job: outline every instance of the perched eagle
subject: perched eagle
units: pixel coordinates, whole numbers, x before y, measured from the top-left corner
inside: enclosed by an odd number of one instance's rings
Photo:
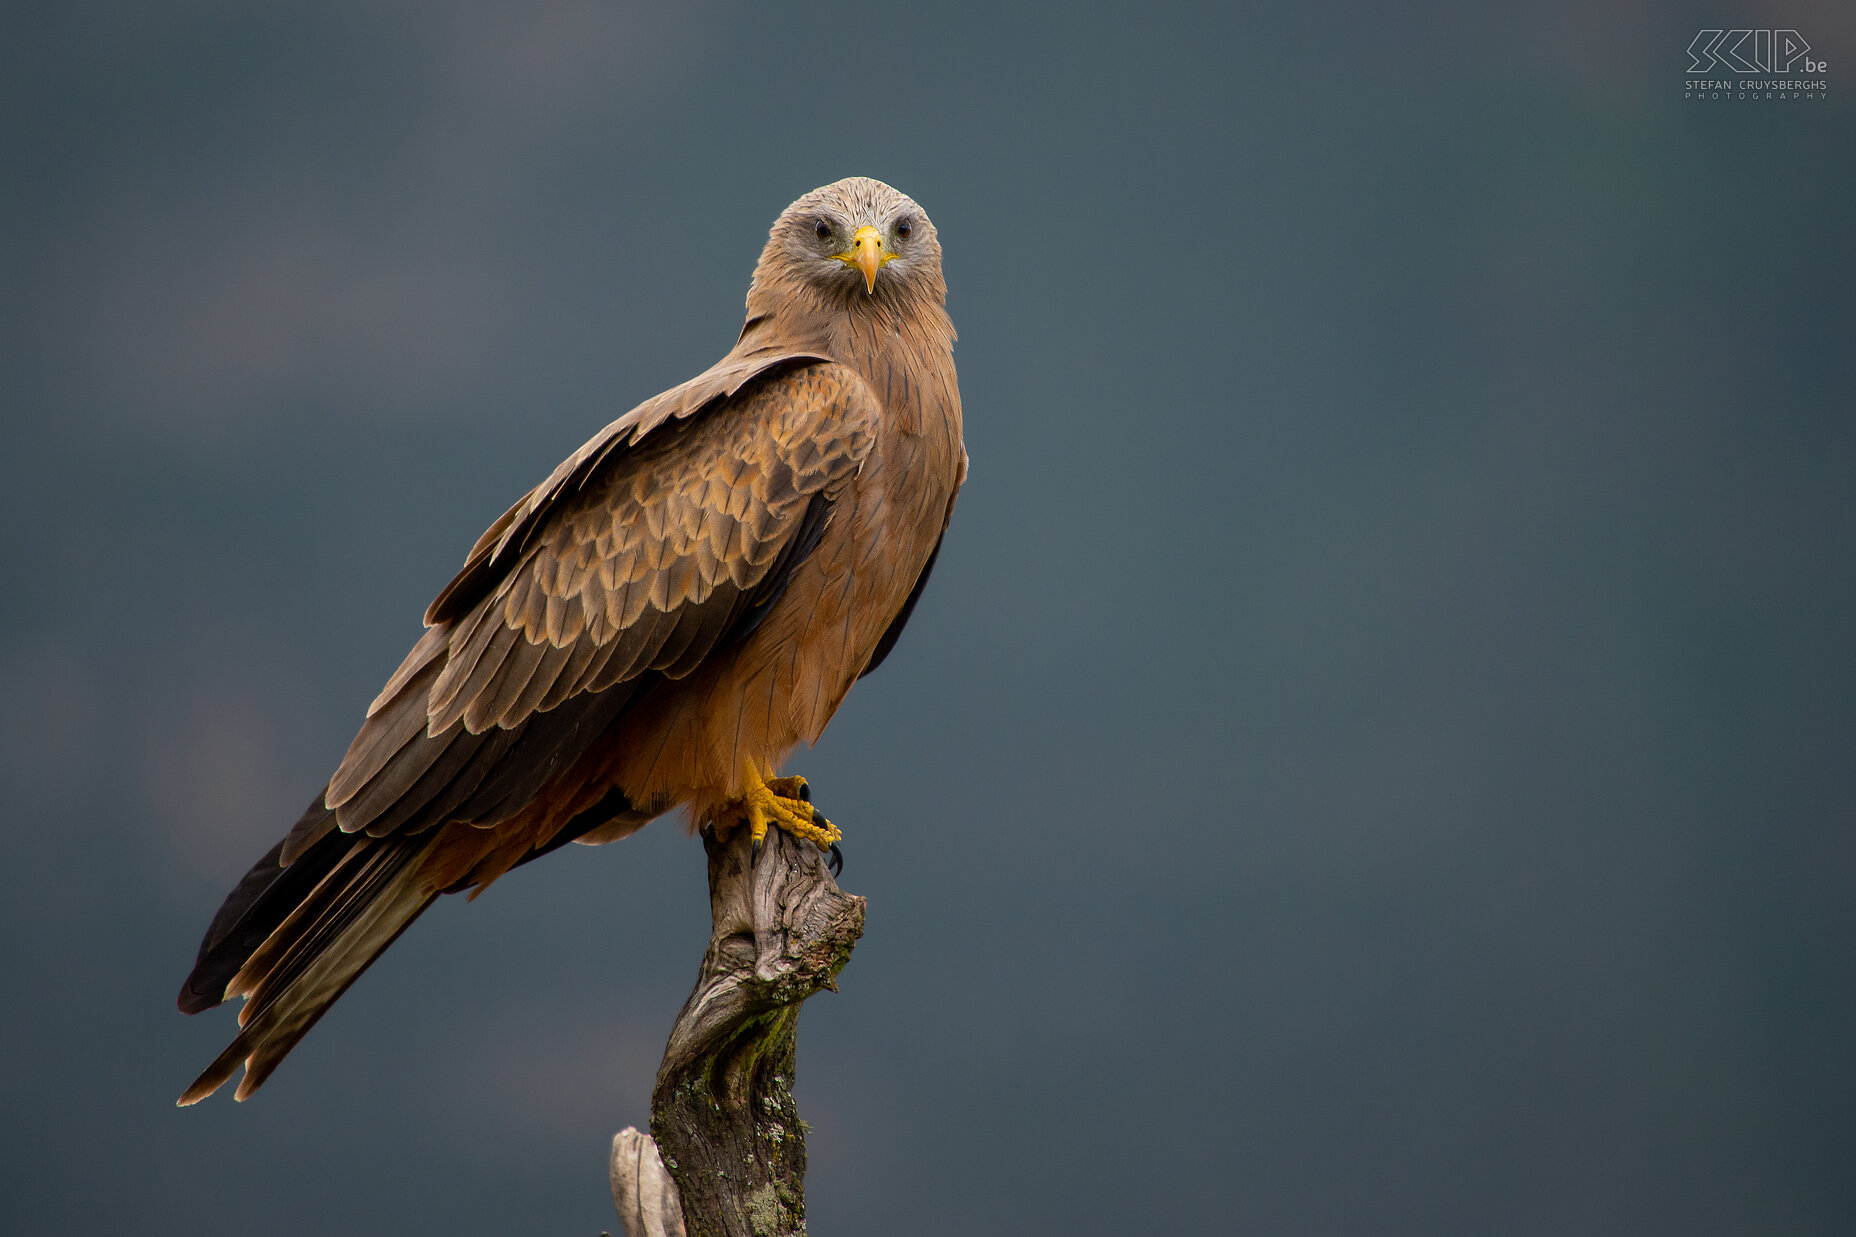
[[[372,704],[342,763],[299,821],[241,880],[214,917],[177,1003],[189,1014],[244,996],[238,1036],[181,1096],[183,1106],[207,1097],[245,1064],[237,1099],[253,1093],[329,1006],[440,893],[482,889],[513,867],[570,842],[608,843],[681,806],[696,826],[782,828],[827,848],[841,835],[813,806],[803,778],[776,776],[791,748],[816,741],[852,685],[888,655],[928,578],[967,466],[937,230],[912,199],[873,179],[847,178],[801,197],[776,220],[754,274],[737,345],[704,374],[644,402],[602,430],[490,526],[425,614],[426,630]]]

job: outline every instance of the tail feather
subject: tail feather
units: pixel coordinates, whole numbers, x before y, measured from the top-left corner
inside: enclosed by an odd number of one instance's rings
[[[302,864],[331,842],[343,850],[298,901],[247,954],[222,993],[247,996],[238,1035],[178,1100],[183,1106],[200,1101],[229,1080],[242,1061],[246,1071],[235,1095],[241,1101],[253,1093],[329,1007],[433,900],[437,893],[421,880],[420,859],[431,837],[372,839],[334,832],[298,861]],[[225,940],[251,936],[234,926]]]
[[[258,861],[223,902],[203,939],[193,969],[182,986],[177,1003],[182,1013],[193,1014],[218,1006],[228,998],[227,987],[253,954],[303,902],[347,854],[357,839],[333,829],[333,812],[324,807],[320,793],[297,826]],[[291,843],[301,834],[327,821],[316,844],[290,854]]]

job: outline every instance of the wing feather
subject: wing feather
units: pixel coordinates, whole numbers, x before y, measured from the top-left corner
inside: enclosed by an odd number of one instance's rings
[[[426,697],[431,684],[438,677],[439,665],[429,664],[408,682],[398,695],[382,710],[377,712],[355,737],[344,760],[340,776],[332,781],[327,792],[327,804],[338,809],[363,790],[419,734],[425,731],[427,722]]]
[[[419,799],[408,798],[458,739],[458,728],[433,736],[427,736],[422,725],[409,740],[379,772],[351,798],[337,807],[338,818],[343,828],[350,832],[366,828],[400,804],[410,809],[430,794],[429,790]]]
[[[533,711],[549,711],[558,706],[571,695],[582,689],[596,657],[601,658],[610,651],[611,645],[600,641],[590,635],[563,650],[565,658],[553,682],[533,707]]]
[[[495,724],[487,691],[506,662],[519,648],[528,644],[522,627],[504,624],[498,626],[468,678],[462,685],[456,698],[447,709],[432,713],[430,725],[435,729],[446,729],[460,717],[471,732],[481,732]]]
[[[475,734],[459,723],[429,741],[439,753],[406,793],[374,818],[345,825],[379,837],[395,833],[417,834],[442,823],[449,813],[471,795],[501,755],[516,739],[517,732],[496,728]]]
[[[515,708],[554,645],[545,639],[537,639],[531,635],[514,642],[510,653],[497,668],[493,679],[483,692],[484,714],[491,722],[500,725],[513,725],[526,715]]]

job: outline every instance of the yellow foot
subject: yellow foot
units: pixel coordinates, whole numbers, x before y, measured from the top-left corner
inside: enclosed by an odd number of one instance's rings
[[[801,839],[813,842],[821,850],[830,850],[842,837],[841,831],[810,803],[810,792],[804,777],[794,776],[762,780],[757,777],[744,794],[729,805],[735,819],[747,823],[754,849],[757,854],[770,826],[776,826]]]

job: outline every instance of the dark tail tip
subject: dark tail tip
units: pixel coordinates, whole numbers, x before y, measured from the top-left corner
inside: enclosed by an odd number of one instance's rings
[[[197,1014],[216,1007],[223,1003],[223,996],[214,994],[211,990],[203,991],[195,989],[191,975],[188,981],[182,984],[177,1000],[177,1007],[181,1013],[189,1015]]]

